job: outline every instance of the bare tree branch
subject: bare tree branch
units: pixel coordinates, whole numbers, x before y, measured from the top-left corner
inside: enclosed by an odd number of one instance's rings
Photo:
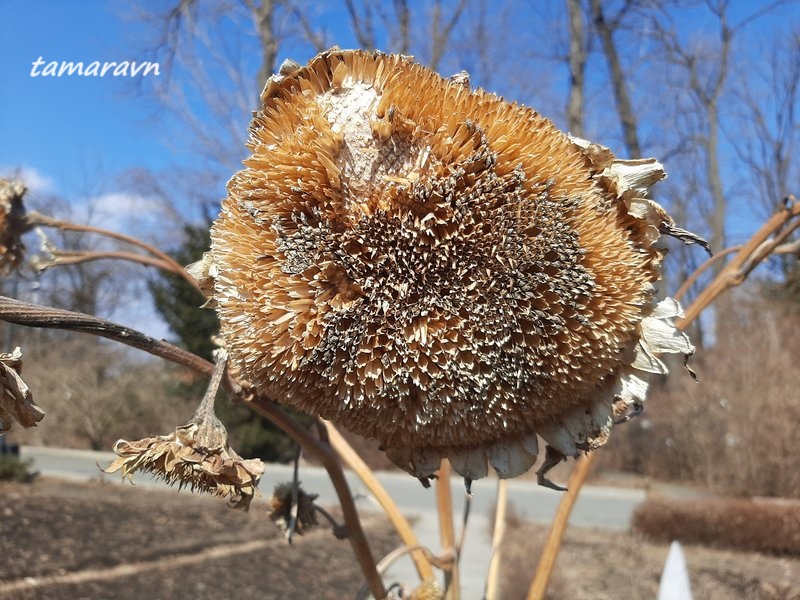
[[[638,125],[633,106],[627,87],[626,80],[617,48],[613,38],[615,25],[621,19],[622,11],[618,14],[614,23],[606,21],[601,0],[591,0],[591,11],[595,30],[600,38],[610,75],[612,88],[627,150],[630,158],[641,158],[641,147],[638,132]]]
[[[442,12],[441,0],[437,0],[434,4],[433,15],[431,22],[431,54],[429,62],[429,66],[434,70],[438,70],[441,61],[453,31],[467,5],[467,0],[460,0],[450,16],[450,18],[445,25],[441,28]]]
[[[411,46],[410,29],[411,29],[410,16],[410,12],[407,0],[394,0],[395,13],[397,18],[399,43],[397,50],[400,54],[409,54]]]
[[[260,3],[255,3],[251,0],[244,0],[252,15],[255,27],[255,32],[259,40],[262,53],[262,58],[257,77],[258,87],[256,94],[260,94],[266,83],[267,79],[271,76],[275,69],[278,50],[278,43],[274,33],[274,15],[276,2],[272,0],[261,0]]]
[[[356,8],[353,0],[345,0],[345,4],[350,18],[351,27],[361,48],[368,50],[374,50],[376,46],[376,41],[371,6],[368,0],[363,3],[363,10],[360,14]]]

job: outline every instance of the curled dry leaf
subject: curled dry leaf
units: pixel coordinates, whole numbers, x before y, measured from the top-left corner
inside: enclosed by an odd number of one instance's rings
[[[0,353],[0,434],[10,430],[13,421],[18,422],[22,427],[29,428],[36,425],[44,417],[45,413],[40,407],[33,402],[32,393],[20,376],[22,369],[22,355],[21,350],[18,346],[12,353]]]
[[[277,523],[284,532],[289,530],[294,506],[293,497],[293,485],[290,481],[277,484],[269,501],[270,518],[273,522]],[[297,494],[295,532],[301,535],[318,525],[317,517],[314,503],[318,496],[317,494],[310,494],[306,492],[298,485]]]
[[[380,441],[391,459],[419,478],[431,477],[445,456],[466,479],[485,477],[489,462],[501,477],[519,476],[535,463],[540,435],[558,457],[596,448],[606,443],[611,425],[640,408],[647,391],[646,374],[667,371],[657,355],[664,352],[693,353],[691,342],[673,324],[681,309],[673,299],[656,304],[653,284],[661,278],[662,249],[655,244],[662,232],[681,232],[658,204],[646,198],[650,187],[666,176],[656,159],[620,160],[607,148],[569,137],[535,111],[438,75],[403,56],[339,50],[319,54],[307,66],[287,68],[268,82],[251,126],[246,168],[232,176],[221,214],[212,228],[212,249],[195,271],[210,291],[233,363],[261,393]]]
[[[227,443],[227,434],[221,423],[214,418],[212,423],[192,423],[179,427],[170,435],[153,437],[131,442],[119,439],[112,450],[119,456],[104,471],[109,474],[121,470],[124,478],[132,478],[137,471],[149,472],[173,485],[177,483],[181,487],[187,486],[192,490],[197,490],[228,498],[233,507],[248,509],[254,495],[260,478],[264,471],[264,464],[258,459],[243,460]]]

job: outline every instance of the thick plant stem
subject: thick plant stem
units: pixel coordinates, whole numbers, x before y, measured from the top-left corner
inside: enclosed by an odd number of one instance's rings
[[[113,340],[144,351],[207,376],[213,373],[214,367],[212,363],[166,341],[153,338],[133,329],[87,314],[23,302],[0,295],[0,321],[38,328],[58,329],[90,334]],[[240,386],[232,382],[229,377],[223,383],[227,391],[234,393],[240,392]]]
[[[411,556],[421,580],[426,581],[433,580],[435,576],[432,566],[420,544],[410,524],[372,471],[338,431],[334,425],[326,421],[322,421],[325,425],[331,447],[337,452],[344,463],[352,469],[383,509],[399,536],[405,547],[415,548],[411,551]]]
[[[507,497],[507,479],[498,479],[497,483],[496,506],[494,525],[493,531],[492,552],[490,563],[487,576],[486,591],[484,596],[485,600],[499,600],[500,596],[500,571],[502,544],[504,539],[506,527]]]
[[[435,484],[438,517],[440,532],[440,541],[443,553],[454,557],[450,569],[445,570],[445,591],[447,600],[457,600],[460,596],[459,566],[456,554],[456,547],[451,486],[452,467],[447,459],[443,458],[440,465]]]
[[[545,596],[571,512],[586,478],[596,457],[596,452],[579,458],[570,477],[567,490],[562,497],[556,514],[551,524],[547,539],[544,545],[543,551],[536,569],[535,575],[526,600],[543,600]]]

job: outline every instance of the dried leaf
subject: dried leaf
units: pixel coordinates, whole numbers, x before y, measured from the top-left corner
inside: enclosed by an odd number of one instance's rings
[[[21,350],[18,346],[12,353],[0,353],[0,433],[4,433],[10,429],[13,421],[18,422],[22,427],[29,428],[36,425],[44,417],[45,413],[33,400],[31,391],[20,376],[22,365]]]

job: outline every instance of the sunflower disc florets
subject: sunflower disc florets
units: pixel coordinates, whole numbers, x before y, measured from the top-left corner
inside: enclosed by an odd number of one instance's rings
[[[228,184],[228,195],[212,231],[212,248],[200,271],[216,306],[231,359],[259,392],[378,440],[396,463],[422,479],[434,473],[445,456],[465,478],[484,477],[489,462],[503,478],[526,472],[538,457],[538,434],[560,455],[573,455],[605,444],[611,424],[645,401],[646,373],[667,371],[657,356],[662,352],[692,353],[692,344],[673,324],[681,309],[673,299],[655,304],[653,284],[661,277],[662,252],[655,244],[662,232],[693,238],[675,227],[661,207],[646,198],[649,187],[666,175],[656,160],[621,161],[606,149],[563,134],[537,112],[440,76],[405,57],[358,51],[330,51],[313,58],[306,67],[288,66],[268,83],[250,129],[249,158]]]

